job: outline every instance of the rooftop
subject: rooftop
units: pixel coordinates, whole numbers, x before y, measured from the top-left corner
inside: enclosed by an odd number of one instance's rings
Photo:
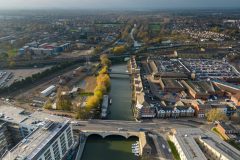
[[[207,159],[194,139],[194,138],[199,136],[199,135],[202,131],[200,129],[190,128],[180,128],[175,130],[177,131],[175,135],[175,136],[185,155],[187,159],[196,160],[207,160]]]
[[[25,159],[23,158],[32,159],[53,139],[57,134],[57,133],[61,132],[62,129],[68,126],[68,120],[63,123],[54,122],[50,121],[46,122],[44,126],[40,128],[39,128],[26,137],[18,144],[12,149],[10,150],[3,160],[7,160],[19,158]]]
[[[175,134],[175,136],[188,159],[197,159],[201,160],[206,159],[205,155],[204,154],[197,143],[196,144],[196,140],[198,140],[202,141],[218,152],[220,153],[228,159],[238,159],[239,156],[240,158],[240,151],[239,151],[226,142],[222,140],[216,135],[212,132],[204,131],[198,128],[179,128],[174,130]]]
[[[0,108],[0,119],[7,122],[16,123],[20,123],[29,117],[27,116],[29,115],[24,114],[24,109],[18,108],[13,106],[7,105],[1,105]]]

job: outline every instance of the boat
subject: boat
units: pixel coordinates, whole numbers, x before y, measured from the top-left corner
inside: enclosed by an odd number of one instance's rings
[[[140,152],[136,150],[131,150],[133,151],[131,152],[136,154]]]
[[[138,157],[140,155],[136,153],[134,155]]]
[[[112,102],[112,98],[110,98],[109,103],[111,106]]]
[[[132,147],[132,149],[137,150],[139,150],[139,147]]]

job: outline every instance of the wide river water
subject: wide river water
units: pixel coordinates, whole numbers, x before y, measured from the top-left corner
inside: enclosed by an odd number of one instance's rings
[[[130,137],[128,140],[123,137],[119,136],[109,136],[104,139],[97,135],[93,135],[88,137],[83,154],[82,160],[135,160],[137,159],[132,152],[131,145],[139,139],[136,137]],[[112,99],[112,105],[110,105],[110,114],[108,119],[115,120],[134,120],[133,117],[131,107],[131,99],[132,93],[130,81],[130,77],[127,75],[120,75],[111,75],[111,90],[110,95]],[[127,64],[120,64],[118,65],[113,65],[111,68],[113,73],[114,72],[126,73],[127,68]]]

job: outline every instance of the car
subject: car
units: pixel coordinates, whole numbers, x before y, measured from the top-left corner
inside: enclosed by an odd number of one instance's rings
[[[147,131],[143,128],[140,128],[137,130],[142,131]]]

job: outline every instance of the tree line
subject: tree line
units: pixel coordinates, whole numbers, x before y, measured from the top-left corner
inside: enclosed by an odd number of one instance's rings
[[[58,65],[57,65],[45,70],[45,71],[34,74],[32,76],[28,77],[26,77],[26,78],[12,83],[9,87],[1,88],[0,90],[0,94],[8,92],[11,92],[19,90],[19,89],[25,87],[30,85],[28,84],[32,84],[36,82],[36,81],[48,76],[69,66],[73,64],[75,62],[66,62],[62,63]]]
[[[76,117],[84,119],[88,117],[89,113],[93,110],[96,110],[101,102],[103,98],[103,95],[108,93],[107,92],[110,90],[110,78],[108,72],[111,62],[106,54],[102,55],[101,54],[100,59],[102,68],[101,69],[98,73],[98,75],[96,79],[96,87],[95,87],[93,95],[88,97],[86,101],[86,104],[85,109],[81,108],[79,110]]]

